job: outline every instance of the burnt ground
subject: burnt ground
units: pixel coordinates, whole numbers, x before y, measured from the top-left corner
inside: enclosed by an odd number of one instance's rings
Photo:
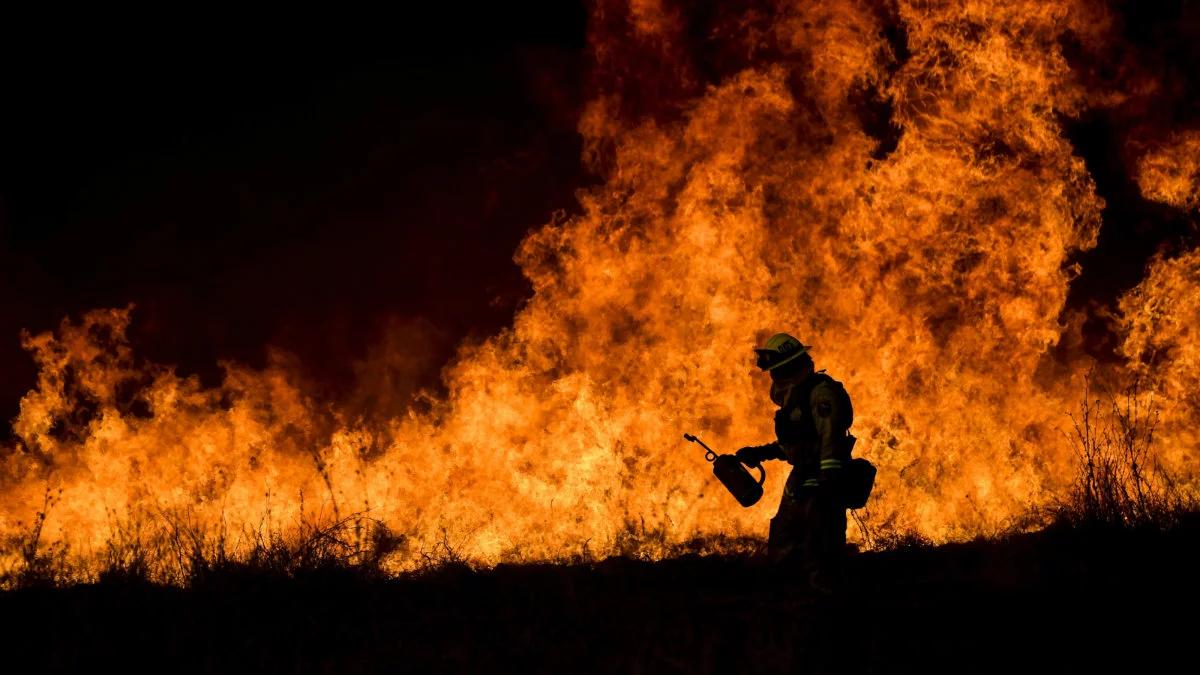
[[[1167,532],[1060,528],[1001,540],[853,555],[854,589],[838,600],[815,600],[785,575],[742,557],[686,557],[655,563],[621,559],[576,566],[526,565],[477,572],[451,565],[410,579],[372,580],[336,569],[281,579],[243,569],[212,574],[187,590],[116,580],[67,588],[27,588],[0,594],[0,640],[6,672],[330,672],[620,672],[643,673],[828,672],[895,673],[1053,672],[1057,673],[1194,671],[1200,522],[1190,521]]]

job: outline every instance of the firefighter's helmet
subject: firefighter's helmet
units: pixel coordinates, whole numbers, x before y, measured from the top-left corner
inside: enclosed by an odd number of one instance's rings
[[[811,346],[803,345],[797,338],[785,333],[777,333],[769,338],[762,348],[758,348],[754,350],[757,355],[757,366],[764,371],[770,371],[782,366],[807,353]]]

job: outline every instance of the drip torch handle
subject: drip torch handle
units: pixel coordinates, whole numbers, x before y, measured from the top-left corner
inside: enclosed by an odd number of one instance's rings
[[[705,459],[709,462],[713,462],[717,458],[718,454],[703,442],[695,436],[687,433],[683,434],[685,440],[698,444],[706,450]]]

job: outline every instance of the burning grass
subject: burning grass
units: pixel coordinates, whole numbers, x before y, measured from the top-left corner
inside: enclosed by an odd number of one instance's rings
[[[266,512],[256,524],[233,529],[223,519],[217,528],[181,509],[120,515],[110,512],[108,533],[103,550],[90,556],[76,555],[67,541],[45,539],[45,524],[52,516],[59,493],[47,488],[35,518],[19,537],[11,537],[2,545],[8,567],[0,572],[0,588],[59,587],[78,582],[138,581],[189,587],[235,572],[285,579],[337,570],[369,581],[424,574],[447,567],[482,568],[467,552],[471,533],[456,535],[445,527],[433,543],[418,547],[367,511],[342,515],[330,501],[306,510],[304,495],[299,495],[300,511],[293,521],[283,522]],[[1090,375],[1078,411],[1070,415],[1072,440],[1078,454],[1077,476],[1067,491],[1034,508],[1007,527],[974,538],[996,541],[1048,526],[1055,529],[1095,528],[1168,531],[1200,512],[1195,494],[1179,484],[1158,459],[1154,438],[1158,417],[1153,395],[1145,392],[1137,380],[1115,391],[1097,384]],[[542,562],[564,565],[595,564],[608,557],[650,562],[687,556],[734,555],[753,559],[762,555],[765,543],[754,537],[721,534],[676,542],[667,528],[628,519],[608,542],[581,541],[572,553]],[[863,549],[878,552],[932,549],[935,543],[918,531],[901,529],[893,520],[877,521],[868,509],[850,512]],[[520,563],[527,558],[518,547],[507,552],[504,562]]]
[[[90,558],[75,556],[68,543],[44,541],[44,524],[54,507],[54,493],[47,490],[42,508],[24,535],[4,543],[10,568],[0,571],[0,589],[67,586],[78,583],[133,581],[189,587],[232,573],[259,575],[284,579],[315,573],[335,571],[370,580],[425,574],[446,567],[477,567],[464,552],[465,543],[445,529],[432,546],[414,551],[404,536],[391,531],[385,523],[363,512],[321,520],[303,518],[281,527],[265,515],[256,527],[211,529],[184,513],[168,512],[110,519],[111,527],[103,551]],[[603,542],[599,549],[617,552],[613,557],[645,561],[694,555],[754,555],[761,552],[765,543],[752,537],[716,536],[671,543],[668,532],[647,527],[644,522],[630,520],[611,542]],[[574,554],[546,562],[563,565],[596,563],[603,559],[592,550],[591,541],[583,541]],[[524,559],[518,549],[509,554],[514,563]],[[650,550],[662,552],[661,556],[648,556]]]

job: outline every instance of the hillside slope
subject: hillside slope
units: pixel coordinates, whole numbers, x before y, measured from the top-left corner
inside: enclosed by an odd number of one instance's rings
[[[688,557],[654,563],[620,559],[579,566],[509,566],[483,571],[447,566],[419,577],[371,581],[337,569],[281,579],[238,568],[219,572],[184,590],[116,580],[62,589],[30,588],[0,594],[1,639],[7,672],[254,672],[812,672],[912,673],[947,672],[1101,672],[1194,662],[1200,523],[1190,522],[1167,533],[1114,530],[1061,529],[991,541],[855,555],[852,560],[854,589],[835,601],[812,599],[791,579],[752,560],[733,557]]]

